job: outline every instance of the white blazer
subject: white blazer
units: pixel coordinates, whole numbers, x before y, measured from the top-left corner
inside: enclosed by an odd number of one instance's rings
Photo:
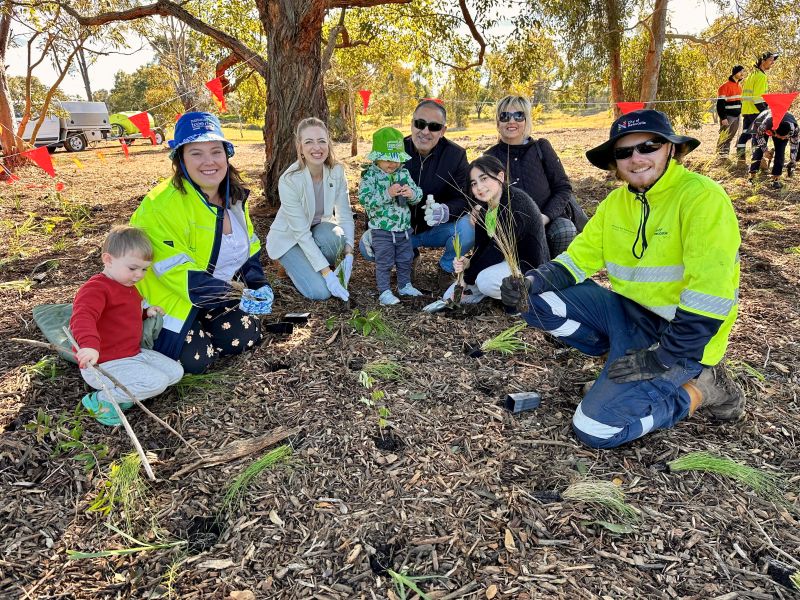
[[[310,228],[315,214],[316,204],[312,179],[307,167],[297,171],[299,164],[295,161],[281,176],[278,184],[280,203],[280,207],[266,238],[266,249],[269,257],[274,260],[279,259],[297,243],[302,249],[314,270],[319,271],[328,266],[328,261],[314,241]],[[348,193],[347,180],[342,165],[338,164],[331,169],[323,165],[323,182],[324,206],[322,221],[333,223],[341,227],[350,246],[354,248],[354,221]]]

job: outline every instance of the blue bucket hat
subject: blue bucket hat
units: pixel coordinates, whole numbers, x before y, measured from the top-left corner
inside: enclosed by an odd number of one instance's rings
[[[170,159],[174,158],[176,152],[179,147],[189,143],[212,141],[223,142],[228,158],[234,156],[234,147],[232,143],[226,140],[222,132],[220,121],[215,115],[205,112],[187,112],[180,117],[175,126],[174,139],[168,141],[168,145],[171,150],[169,155]]]
[[[660,111],[649,109],[643,109],[630,112],[621,116],[615,120],[611,127],[608,140],[598,146],[587,151],[585,156],[593,165],[601,169],[610,170],[615,163],[613,156],[614,144],[621,138],[633,133],[642,132],[656,134],[674,144],[676,148],[676,156],[681,157],[695,149],[700,145],[700,141],[695,138],[688,136],[677,135],[674,131],[667,115]]]

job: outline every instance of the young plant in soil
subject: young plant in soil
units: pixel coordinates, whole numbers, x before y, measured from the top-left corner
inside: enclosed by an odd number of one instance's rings
[[[417,582],[440,578],[440,576],[412,576],[405,573],[400,573],[388,568],[386,572],[390,577],[394,585],[396,594],[400,600],[407,600],[409,597],[408,590],[410,590],[418,596],[422,600],[431,600],[431,597],[425,593],[418,587]]]
[[[160,543],[149,543],[141,541],[130,535],[122,531],[110,524],[106,523],[107,527],[127,540],[135,545],[130,547],[94,552],[84,552],[67,549],[67,556],[68,560],[76,560],[119,556],[136,553],[176,547],[188,543],[183,540],[179,540]]]
[[[399,363],[391,360],[380,360],[363,365],[362,372],[372,377],[376,377],[384,381],[395,381],[402,380],[408,372],[408,369]]]
[[[389,325],[382,318],[380,311],[369,311],[362,315],[358,309],[353,311],[352,317],[347,322],[360,334],[366,337],[372,334],[383,338],[393,337],[394,333]]]
[[[110,466],[108,478],[104,481],[98,494],[86,512],[96,512],[107,517],[117,510],[124,516],[127,531],[132,532],[133,516],[140,511],[146,495],[147,487],[145,481],[140,472],[142,462],[138,452],[134,451],[122,456],[119,461],[114,461]]]
[[[782,500],[782,491],[786,486],[783,474],[766,472],[737,462],[729,458],[718,456],[706,451],[698,451],[689,453],[666,464],[668,472],[695,471],[715,473],[732,479],[748,487],[761,496],[769,500],[778,501]]]
[[[624,501],[624,491],[617,485],[611,482],[586,479],[572,484],[560,494],[561,498],[595,505],[610,512],[626,523],[638,521],[639,515],[635,509]]]
[[[457,274],[456,283],[454,288],[452,301],[456,305],[460,305],[465,287],[464,284],[464,275],[463,271]],[[453,243],[455,254],[455,258],[458,259],[462,257],[462,248],[459,235],[456,231],[453,239]]]
[[[207,398],[220,395],[230,389],[230,384],[234,382],[230,374],[225,369],[211,373],[193,374],[186,374],[174,387],[180,399],[185,400],[196,393],[204,395]]]
[[[519,351],[525,351],[528,345],[517,335],[528,326],[524,323],[520,323],[505,330],[496,336],[484,342],[481,346],[481,350],[485,352],[495,351],[506,355],[510,355]]]
[[[72,414],[62,414],[54,421],[51,415],[45,412],[40,408],[37,412],[35,421],[28,423],[23,427],[27,431],[34,432],[37,442],[43,442],[46,437],[50,435],[56,436],[59,440],[51,455],[55,457],[74,451],[78,451],[72,458],[83,464],[84,472],[88,473],[97,466],[100,460],[106,458],[109,452],[108,446],[103,443],[88,443],[83,440],[83,421],[88,415],[88,411],[79,403]]]
[[[227,489],[224,495],[220,514],[229,514],[240,507],[243,501],[244,494],[252,483],[266,470],[273,467],[277,464],[284,462],[292,455],[292,447],[288,445],[282,445],[270,451],[252,463],[241,473],[236,477]]]

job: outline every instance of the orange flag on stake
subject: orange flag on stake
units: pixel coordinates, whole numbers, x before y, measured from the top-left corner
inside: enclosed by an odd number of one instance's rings
[[[120,143],[122,147],[124,155],[125,155],[126,159],[129,159],[129,151],[127,143],[122,139],[120,139]]]
[[[221,112],[226,112],[227,109],[222,82],[220,76],[204,83],[205,85],[219,103]]]
[[[371,94],[371,90],[359,90],[359,94],[362,100],[362,104],[363,114],[367,115],[367,110]]]
[[[96,151],[96,153],[101,162],[105,165],[106,161],[104,154],[100,151]]]
[[[30,150],[24,151],[22,154],[34,161],[35,163],[52,177],[55,177],[55,172],[51,157],[47,147],[43,146]]]
[[[616,102],[617,105],[622,113],[623,114],[627,114],[633,111],[638,110],[644,109],[646,103],[642,102]]]
[[[762,96],[763,100],[767,103],[772,113],[773,130],[777,128],[794,100],[798,96],[798,92],[791,92],[793,93],[771,94],[763,94]]]

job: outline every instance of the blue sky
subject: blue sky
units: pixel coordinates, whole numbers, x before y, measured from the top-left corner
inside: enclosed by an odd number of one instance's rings
[[[720,13],[714,4],[703,0],[671,0],[670,4],[671,22],[674,29],[681,33],[697,33],[707,26]],[[152,59],[152,53],[148,48],[127,56],[121,55],[101,56],[90,70],[94,90],[113,88],[114,73],[120,70],[127,72],[132,72]],[[24,46],[11,50],[8,75],[24,75],[26,60],[26,50]],[[69,76],[61,83],[61,88],[66,94],[84,96],[83,85],[78,76]],[[56,75],[49,65],[41,64],[33,73],[47,85],[55,81]]]

